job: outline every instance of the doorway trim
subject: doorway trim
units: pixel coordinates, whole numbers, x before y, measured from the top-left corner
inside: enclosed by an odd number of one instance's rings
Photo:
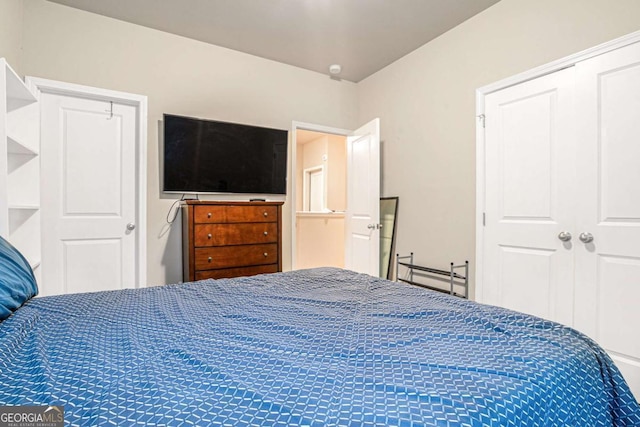
[[[302,185],[302,183],[298,184],[296,181],[297,176],[296,172],[297,168],[297,130],[304,130],[328,134],[340,135],[345,137],[351,134],[352,130],[337,128],[315,124],[296,121],[292,121],[292,139],[291,160],[290,164],[291,168],[289,176],[291,183],[291,220],[292,224],[291,231],[291,270],[296,270],[297,236],[297,218],[296,214],[297,196],[297,185]]]
[[[136,288],[147,287],[147,203],[146,199],[147,191],[147,96],[99,88],[28,76],[24,80],[29,89],[39,97],[40,93],[45,93],[110,101],[135,107],[137,112],[136,121],[136,191],[137,195],[136,202],[137,223],[136,244],[137,249],[136,282]]]

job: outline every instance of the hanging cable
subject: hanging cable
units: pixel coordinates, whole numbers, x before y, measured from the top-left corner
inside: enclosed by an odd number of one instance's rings
[[[182,196],[179,200],[175,200],[173,204],[171,206],[167,214],[166,220],[167,224],[172,225],[175,221],[178,215],[179,209],[179,205],[177,208],[176,205],[183,201],[187,200],[185,197],[186,194],[182,194]],[[199,200],[199,196],[196,194],[194,199],[188,199],[191,200]],[[171,218],[171,213],[174,209],[175,207],[175,210],[172,217]]]

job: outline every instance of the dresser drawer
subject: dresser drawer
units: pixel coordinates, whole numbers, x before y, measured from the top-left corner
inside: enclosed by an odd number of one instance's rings
[[[195,248],[195,269],[200,270],[257,265],[278,263],[278,244],[274,244],[227,246],[204,248]]]
[[[182,203],[183,269],[183,281],[190,281],[212,278],[235,277],[282,271],[282,201],[260,202],[232,202],[188,200]]]
[[[195,275],[195,280],[197,280],[227,278],[245,276],[251,276],[259,274],[274,273],[278,272],[278,264],[272,264],[268,265],[263,265],[246,267],[228,268],[212,270],[197,271]]]
[[[216,246],[249,244],[270,243],[278,241],[278,234],[277,223],[235,223],[233,224],[199,224],[194,226],[194,242],[196,247]]]
[[[277,206],[243,206],[221,205],[208,205],[206,206],[195,206],[194,211],[194,223],[227,223],[250,222],[277,222]]]

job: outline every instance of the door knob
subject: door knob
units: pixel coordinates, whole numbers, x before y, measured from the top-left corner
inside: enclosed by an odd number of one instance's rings
[[[127,230],[131,231],[135,229],[136,227],[137,226],[133,223],[128,223],[126,227],[127,229]]]
[[[591,242],[595,239],[594,238],[592,234],[587,232],[587,233],[584,232],[579,235],[579,237],[580,241],[586,244]]]
[[[382,228],[382,224],[368,224],[367,227],[369,229],[380,229]]]
[[[558,234],[558,237],[561,241],[566,242],[570,241],[572,237],[571,233],[563,231]]]

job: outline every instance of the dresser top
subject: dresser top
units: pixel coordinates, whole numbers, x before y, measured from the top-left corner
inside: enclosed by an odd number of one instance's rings
[[[280,206],[284,204],[284,201],[252,201],[248,202],[238,201],[216,201],[194,200],[185,200],[180,203],[188,205],[216,205],[239,206]]]

